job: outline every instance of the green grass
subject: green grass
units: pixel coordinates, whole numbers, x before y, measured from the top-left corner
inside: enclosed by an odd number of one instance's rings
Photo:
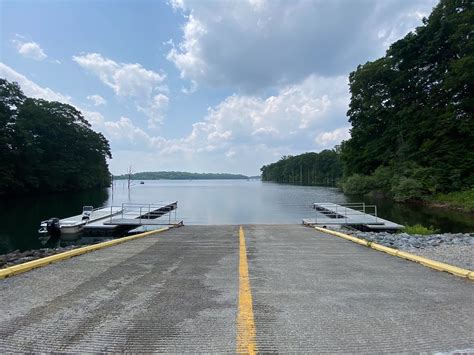
[[[463,209],[467,211],[474,212],[474,187],[473,189],[462,191],[454,192],[443,194],[438,194],[434,196],[433,201],[441,203],[446,204]]]
[[[432,227],[426,227],[420,224],[415,224],[417,225],[410,226],[406,226],[401,230],[404,232],[413,235],[413,234],[424,235],[437,234],[438,230]]]

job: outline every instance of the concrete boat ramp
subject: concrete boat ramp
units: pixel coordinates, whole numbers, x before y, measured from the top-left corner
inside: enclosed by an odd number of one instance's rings
[[[133,240],[0,280],[0,352],[131,352],[138,353],[228,352],[383,353],[474,351],[474,283],[470,280],[434,270],[301,225],[250,225],[241,226],[187,226]]]

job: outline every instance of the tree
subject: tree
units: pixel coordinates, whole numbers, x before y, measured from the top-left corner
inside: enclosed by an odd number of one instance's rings
[[[15,131],[14,127],[18,114],[18,109],[23,103],[26,98],[17,83],[12,83],[0,78],[0,160],[2,163],[2,167],[0,170],[0,192],[11,186],[15,186],[14,164],[18,157],[14,142],[15,140]]]
[[[324,150],[319,153],[306,153],[295,156],[284,156],[277,162],[268,165],[264,165],[261,169],[263,181],[271,181],[285,183],[290,183],[306,185],[335,185],[335,183],[342,175],[342,166],[339,158],[339,154],[334,150]]]
[[[100,133],[94,132],[80,111],[70,105],[38,99],[26,98],[16,84],[12,84],[2,80],[0,88],[10,88],[10,90],[2,90],[0,106],[4,115],[0,118],[5,122],[8,129],[2,132],[2,137],[8,137],[8,144],[3,146],[2,153],[5,161],[9,163],[9,175],[0,175],[0,192],[7,193],[13,193],[39,191],[57,191],[78,190],[96,187],[102,187],[110,185],[110,175],[105,158],[111,158],[110,148],[107,139]]]
[[[341,156],[346,177],[356,174],[372,175],[378,167],[384,166],[391,169],[394,174],[417,180],[425,190],[432,192],[457,190],[474,186],[474,121],[473,117],[474,105],[473,85],[474,81],[474,6],[471,0],[441,0],[420,28],[391,45],[385,56],[375,61],[360,65],[350,76],[351,100],[348,115],[352,126],[350,139],[341,145]]]

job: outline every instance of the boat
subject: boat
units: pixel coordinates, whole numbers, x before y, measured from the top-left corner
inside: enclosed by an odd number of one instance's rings
[[[41,221],[38,233],[43,234],[50,234],[51,236],[70,235],[74,235],[79,234],[88,223],[93,222],[113,216],[121,212],[123,210],[116,208],[111,208],[107,207],[94,209],[93,206],[83,206],[82,214],[62,219],[54,217],[44,221]]]

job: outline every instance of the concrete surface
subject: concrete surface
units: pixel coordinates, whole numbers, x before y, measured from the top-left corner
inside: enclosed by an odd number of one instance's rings
[[[22,351],[27,352],[236,352],[239,275],[239,226],[187,226],[84,255],[0,281],[0,352]],[[423,267],[302,226],[292,225],[264,226],[244,226],[258,351],[263,352],[447,352],[474,348],[474,282]]]

